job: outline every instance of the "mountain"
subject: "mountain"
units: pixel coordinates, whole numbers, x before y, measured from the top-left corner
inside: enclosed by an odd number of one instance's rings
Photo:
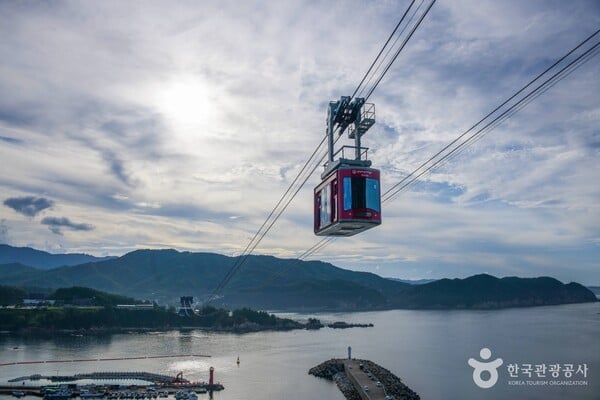
[[[381,277],[371,273],[345,270],[321,261],[303,261],[265,256],[250,256],[214,303],[229,308],[248,307],[275,310],[293,309],[354,310],[367,310],[401,308],[424,309],[438,309],[473,308],[478,309],[541,305],[596,301],[594,293],[574,282],[566,285],[552,278],[498,278],[488,275],[478,275],[464,279],[444,279],[420,285],[411,285]],[[212,253],[194,253],[171,250],[137,250],[118,258],[43,271],[16,264],[0,266],[0,284],[24,287],[42,287],[53,288],[81,286],[127,296],[175,304],[181,296],[191,295],[200,300],[208,296],[238,259]]]
[[[391,278],[386,278],[395,281],[409,284],[414,285],[419,285],[429,283],[436,281],[436,279],[425,279],[411,280],[405,279],[393,278],[389,277]]]
[[[5,244],[0,244],[0,264],[14,263],[18,263],[40,269],[50,269],[62,266],[71,266],[89,262],[102,261],[114,258],[115,257],[106,257],[100,258],[85,254],[74,253],[70,254],[52,254],[47,252],[34,249],[27,247],[15,247]]]
[[[401,297],[395,305],[400,308],[439,309],[493,309],[511,307],[536,306],[586,302],[593,302],[597,300],[594,294],[588,289],[577,283],[564,284],[554,278],[548,277],[529,278],[507,277],[500,279],[487,274],[481,274],[462,279],[441,279],[428,284],[411,286]]]
[[[588,286],[587,288],[593,292],[594,294],[599,295],[600,295],[600,286]]]
[[[89,287],[107,292],[171,303],[177,302],[180,296],[192,295],[198,298],[209,295],[238,259],[211,253],[193,253],[170,250],[138,250],[115,259],[58,268],[46,271],[34,271],[18,266],[0,266],[0,283],[31,287],[47,287],[54,288],[76,286]],[[275,258],[270,256],[250,256],[226,288],[222,299],[218,299],[215,303],[230,306],[249,306],[265,308],[300,308],[309,307],[359,309],[385,308],[387,297],[394,295],[408,285],[388,280],[372,273],[349,271],[318,261],[304,261]]]

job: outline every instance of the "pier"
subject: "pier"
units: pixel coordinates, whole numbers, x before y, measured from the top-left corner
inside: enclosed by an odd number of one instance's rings
[[[220,391],[224,389],[223,385],[214,381],[214,367],[209,368],[209,382],[193,382],[184,378],[181,372],[175,376],[166,375],[149,372],[129,372],[119,371],[81,373],[73,375],[45,375],[37,374],[10,379],[9,382],[22,382],[22,385],[14,385],[0,386],[0,394],[11,394],[15,392],[21,392],[25,395],[43,397],[47,390],[54,390],[58,387],[63,388],[69,392],[68,397],[76,397],[85,391],[92,391],[96,394],[94,397],[114,399],[124,399],[133,398],[137,399],[150,398],[157,399],[158,392],[165,393],[164,398],[171,394],[196,392],[201,393]],[[92,384],[80,385],[73,383],[66,384],[65,382],[74,382],[79,380],[88,380],[99,381],[103,380],[124,381],[132,380],[147,381],[148,385],[115,384],[99,385]],[[25,381],[38,381],[40,380],[48,380],[55,383],[52,385],[41,386],[25,385]],[[87,397],[93,397],[88,394]]]
[[[189,381],[180,376],[173,377],[173,376],[159,374],[147,372],[94,372],[90,373],[83,373],[72,375],[58,375],[46,376],[38,374],[26,376],[11,379],[7,382],[17,382],[30,380],[34,381],[43,379],[52,381],[53,382],[66,382],[86,379],[97,380],[140,380],[149,382],[166,384],[175,382],[184,383],[189,383]]]
[[[332,359],[324,362],[310,369],[308,374],[334,381],[342,392],[347,400],[420,400],[420,396],[403,383],[401,379],[388,370],[369,360],[353,359]]]

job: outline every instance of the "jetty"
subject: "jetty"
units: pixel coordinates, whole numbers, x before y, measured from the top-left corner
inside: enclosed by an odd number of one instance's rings
[[[41,397],[45,396],[47,390],[53,390],[59,387],[69,393],[68,397],[77,397],[81,393],[89,390],[94,392],[96,397],[106,397],[110,399],[145,398],[158,398],[157,392],[165,393],[164,398],[169,394],[186,393],[209,393],[224,390],[224,386],[214,380],[214,367],[209,367],[209,382],[195,382],[184,379],[182,371],[175,376],[159,374],[150,372],[129,372],[121,371],[81,373],[73,375],[45,375],[37,374],[10,379],[10,383],[22,382],[22,385],[12,385],[0,386],[0,395],[21,392],[25,395],[37,396]],[[93,384],[79,385],[74,383],[66,384],[64,382],[74,382],[79,380],[88,380],[99,381],[103,380],[122,381],[129,381],[133,380],[150,382],[148,385],[130,385],[120,384],[98,385]],[[26,385],[26,381],[38,381],[47,380],[56,383],[52,385],[38,386]],[[88,393],[87,397],[91,397]]]
[[[310,369],[308,373],[312,375],[334,381],[347,400],[420,400],[420,396],[401,381],[401,379],[388,370],[369,360],[347,358],[349,359],[331,359],[320,364]]]

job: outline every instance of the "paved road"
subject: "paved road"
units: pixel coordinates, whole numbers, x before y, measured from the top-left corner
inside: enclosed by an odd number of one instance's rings
[[[358,361],[352,360],[344,360],[345,371],[347,375],[352,375],[355,379],[350,379],[350,380],[359,392],[363,399],[376,400],[384,400],[386,395],[382,387],[378,387],[375,381],[368,377],[366,370],[360,370]],[[366,385],[369,390],[364,390]],[[355,385],[357,381],[360,386]]]

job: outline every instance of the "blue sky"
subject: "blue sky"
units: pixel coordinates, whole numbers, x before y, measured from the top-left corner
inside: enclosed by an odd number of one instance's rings
[[[370,2],[352,0],[328,2],[66,2],[1,2],[0,11],[0,242],[58,252],[85,252],[96,255],[120,255],[137,248],[159,248],[239,254],[323,136],[327,102],[351,93],[409,3],[405,1]],[[564,281],[600,284],[599,144],[600,140],[600,57],[594,58],[449,163],[435,171],[385,207],[382,226],[352,238],[338,240],[313,257],[347,268],[404,278],[465,277],[482,271],[499,276],[553,276]],[[382,190],[386,190],[600,26],[600,6],[597,1],[452,1],[438,1],[369,101],[376,103],[378,122],[363,139],[375,166],[382,169]],[[257,253],[296,257],[317,241],[312,232],[312,189],[319,181],[316,173],[257,249]]]

